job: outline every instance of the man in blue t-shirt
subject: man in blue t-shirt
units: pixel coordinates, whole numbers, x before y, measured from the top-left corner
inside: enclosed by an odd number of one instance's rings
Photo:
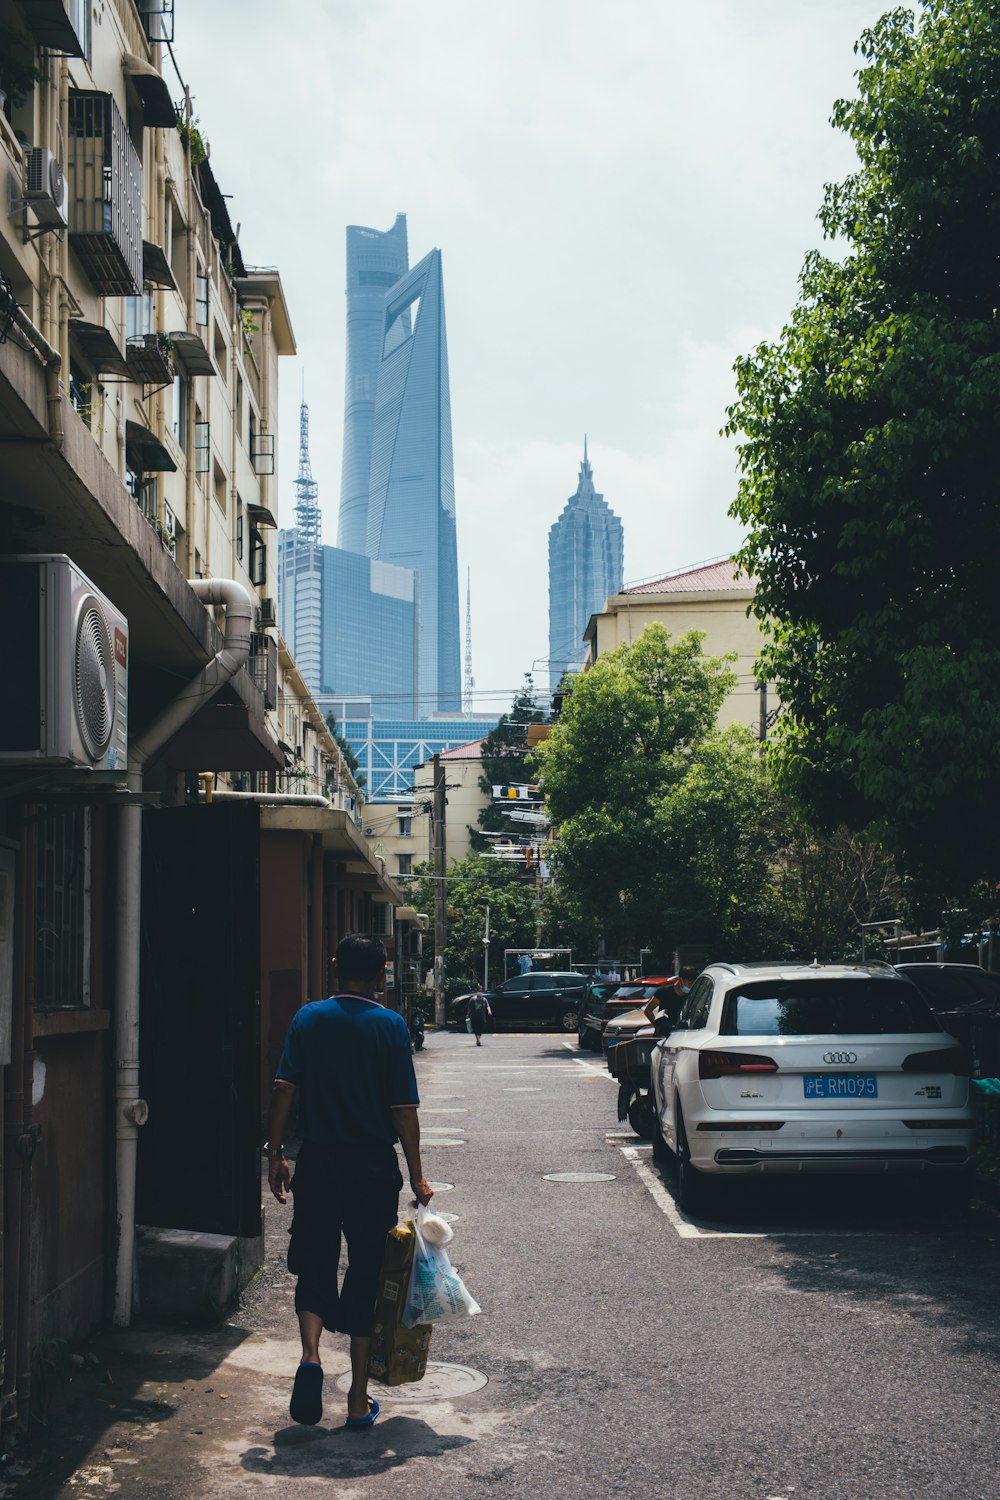
[[[373,997],[384,985],[387,952],[380,940],[352,933],[339,942],[335,965],[339,988],[335,996],[305,1005],[293,1018],[272,1089],[268,1153],[270,1189],[281,1204],[290,1188],[295,1200],[287,1267],[297,1276],[295,1303],[302,1343],[302,1359],[296,1373],[290,1409],[294,1421],[315,1425],[322,1416],[322,1371],[318,1345],[324,1327],[350,1336],[352,1382],[348,1395],[347,1427],[370,1427],[380,1408],[367,1392],[367,1370],[379,1273],[387,1234],[397,1221],[399,1189],[403,1186],[394,1144],[400,1140],[416,1200],[425,1205],[433,1195],[421,1168],[417,1091],[407,1024]],[[282,1142],[292,1103],[298,1096],[300,1144],[293,1180]],[[342,1236],[347,1242],[348,1266],[341,1289],[337,1277]]]

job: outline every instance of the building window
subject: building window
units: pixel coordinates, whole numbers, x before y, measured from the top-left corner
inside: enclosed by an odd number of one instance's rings
[[[408,838],[412,836],[412,819],[409,814],[404,816],[399,816],[398,821],[399,826],[398,831],[399,837]]]
[[[259,530],[251,525],[250,529],[249,574],[251,583],[258,588],[266,583],[266,544]]]
[[[147,289],[141,295],[125,298],[125,322],[127,339],[138,337],[154,331],[154,318],[153,293]]]
[[[409,854],[398,854],[398,868],[397,873],[401,876],[409,876],[412,871],[412,862],[413,856]]]
[[[187,383],[184,377],[178,374],[174,377],[173,387],[172,434],[179,447],[186,452],[187,432]]]
[[[46,810],[35,826],[35,948],[34,1007],[38,1009],[80,1008],[90,1006],[91,812],[87,807],[55,812]]]
[[[209,279],[206,273],[199,267],[195,279],[195,321],[198,326],[207,326],[209,319]]]
[[[244,517],[241,503],[237,496],[236,539],[236,554],[237,560],[242,561],[244,553]]]
[[[70,358],[69,395],[71,403],[86,426],[91,427],[93,385],[91,379],[75,361]]]

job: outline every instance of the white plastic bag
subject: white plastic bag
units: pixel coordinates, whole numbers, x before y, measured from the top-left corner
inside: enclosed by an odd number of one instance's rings
[[[429,1243],[422,1231],[424,1222],[432,1213],[423,1205],[419,1205],[414,1223],[416,1239],[408,1291],[401,1319],[402,1326],[410,1328],[420,1323],[436,1322],[457,1316],[478,1314],[482,1310],[468,1291],[442,1245]]]

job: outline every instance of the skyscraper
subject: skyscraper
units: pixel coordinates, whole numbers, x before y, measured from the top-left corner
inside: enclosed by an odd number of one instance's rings
[[[347,227],[347,349],[341,495],[337,546],[363,554],[366,550],[368,500],[377,373],[383,352],[386,292],[408,272],[407,228],[405,215],[399,213],[391,230],[381,231],[359,226]]]
[[[586,440],[576,493],[572,495],[549,533],[549,657],[550,689],[554,692],[566,671],[578,669],[585,653],[583,634],[590,616],[602,608],[608,596],[620,592],[623,580],[623,530],[621,521],[595,489]]]
[[[321,709],[332,695],[363,695],[371,700],[372,711],[382,716],[411,718],[417,711],[415,574],[409,569],[384,563],[363,553],[321,545],[321,512],[310,463],[308,406],[303,402],[300,411],[300,448],[296,492],[296,527],[279,532],[278,592],[281,632]]]
[[[417,577],[418,671],[421,713],[461,711],[461,655],[450,397],[441,254],[434,249],[385,295],[382,349],[377,373],[368,500],[366,551],[370,557],[416,570]]]

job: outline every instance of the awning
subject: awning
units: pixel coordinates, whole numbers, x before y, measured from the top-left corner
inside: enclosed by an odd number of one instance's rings
[[[143,240],[143,283],[176,290],[176,284],[164,251],[155,243]]]
[[[131,53],[125,53],[123,66],[126,76],[131,82],[143,106],[145,127],[176,128],[178,123],[176,110],[167,85],[159,71],[149,63]]]
[[[251,523],[258,528],[267,527],[277,529],[278,524],[271,511],[266,506],[251,504],[247,504],[247,513]]]
[[[148,473],[157,472],[175,472],[177,467],[167,451],[153,432],[141,424],[131,421],[126,421],[126,460],[129,467],[136,472]]]
[[[77,57],[85,57],[83,38],[77,34],[66,10],[65,0],[28,0],[24,7],[26,25],[36,42],[54,51]]]
[[[218,372],[206,346],[198,334],[182,331],[169,333],[174,357],[182,363],[186,373],[190,376],[203,375],[216,376]]]
[[[246,277],[246,269],[230,218],[226,198],[222,193],[208,159],[197,164],[197,174],[203,203],[211,218],[213,234],[226,248],[234,276],[238,278]]]
[[[111,373],[130,376],[129,368],[110,331],[102,325],[71,317],[68,326],[74,343],[94,370],[95,374]]]

